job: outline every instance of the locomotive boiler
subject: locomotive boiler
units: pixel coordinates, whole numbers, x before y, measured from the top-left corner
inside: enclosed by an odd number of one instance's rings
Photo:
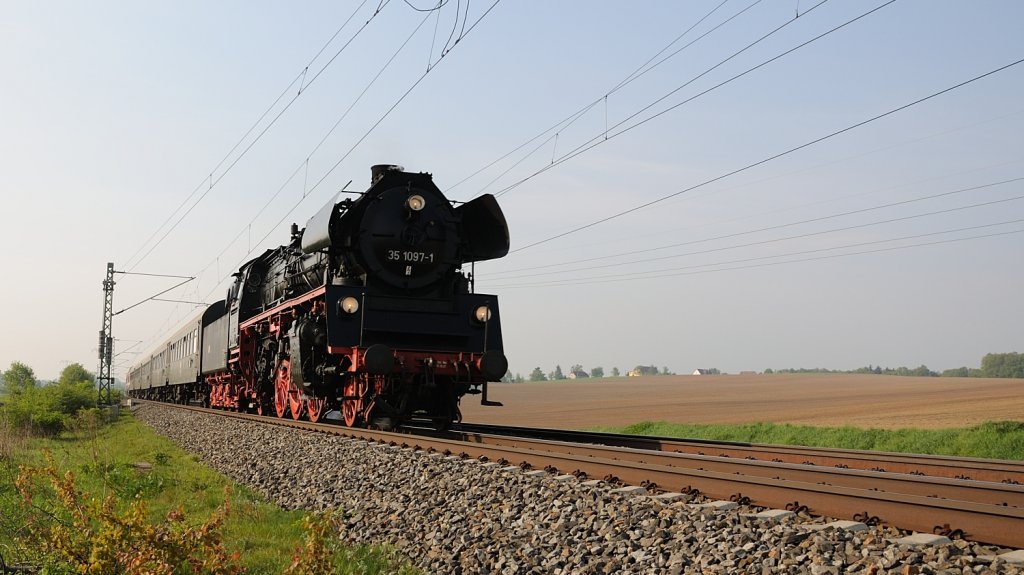
[[[506,256],[509,248],[508,226],[495,198],[488,194],[455,206],[425,173],[410,173],[390,164],[372,167],[370,188],[355,197],[329,202],[300,229],[293,224],[289,243],[267,251],[240,267],[225,299],[211,305],[129,373],[131,395],[203,404],[318,421],[328,412],[339,410],[346,425],[390,428],[414,418],[428,419],[441,429],[460,419],[459,402],[465,394],[480,394],[487,405],[487,383],[499,380],[508,369],[502,343],[499,305],[496,295],[475,293],[472,263]]]

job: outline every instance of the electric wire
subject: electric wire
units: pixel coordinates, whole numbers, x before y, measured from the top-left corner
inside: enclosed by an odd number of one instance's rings
[[[463,16],[462,25],[459,36],[460,40],[464,36],[465,30],[465,25],[468,20],[468,16],[470,7],[470,0],[466,0],[466,8]]]
[[[1021,114],[1024,109],[989,117],[983,120],[961,125],[901,142],[887,145],[835,159],[742,183],[731,187],[708,191],[703,195],[681,196],[680,201],[702,198],[712,194],[731,192],[737,189],[780,179],[856,159],[864,158],[879,153],[958,132],[974,127],[1006,119]],[[997,162],[965,170],[929,177],[879,189],[851,194],[739,216],[717,221],[708,221],[701,224],[671,230],[676,232],[700,228],[716,226],[763,216],[864,196],[873,195],[910,186],[938,181],[951,177],[975,173],[993,168],[1019,164],[1024,162],[1024,157],[1012,160]],[[586,246],[592,247],[604,244],[618,244],[624,241],[622,237],[603,236],[600,240],[587,241]],[[628,235],[628,239],[633,240],[644,237],[665,235],[665,231],[638,233],[634,231]],[[553,267],[531,265],[528,269],[538,269],[538,267]],[[566,247],[557,251],[576,248]],[[505,273],[510,270],[495,273]]]
[[[514,279],[556,274],[572,273],[653,262],[695,255],[701,255],[750,247],[758,246],[852,230],[927,217],[946,214],[975,208],[991,206],[1024,199],[1024,195],[1012,197],[905,216],[794,235],[786,236],[715,248],[636,260],[570,269],[507,276],[500,279]]]
[[[461,0],[457,0],[457,4],[455,14],[455,18],[453,23],[453,27],[447,40],[439,55],[439,58],[444,56],[448,52],[448,48],[458,26],[459,18],[461,11]]]
[[[628,126],[617,132],[610,134],[608,128],[542,168],[496,192],[495,196],[499,197],[543,173],[602,144],[703,96],[753,72],[874,13],[894,3],[896,0],[889,1],[872,9],[825,32],[704,90],[686,99]],[[794,18],[761,38],[652,102],[643,108],[614,125],[610,129],[615,129],[656,105],[759,42],[770,36],[796,20]],[[807,11],[809,12],[828,1],[823,0]]]
[[[427,76],[445,56],[447,53],[440,55],[437,62],[420,76],[415,81],[399,98],[357,141],[346,153],[342,155],[339,159],[317,182],[309,191],[311,193],[322,184],[345,159],[381,124],[391,113],[396,107],[402,103],[405,99]],[[495,0],[491,5],[473,24],[464,34],[468,36],[484,17],[485,18],[501,0]]]
[[[125,262],[124,266],[131,266],[133,261],[153,239],[195,195],[206,183],[212,179],[212,175],[235,151],[252,132],[265,118],[301,78],[304,73],[300,72],[295,78],[242,136],[214,168],[193,190],[166,218]]]
[[[438,3],[435,7],[427,9],[423,9],[419,8],[414,5],[408,0],[403,0],[409,7],[418,12],[424,12],[428,13],[438,11],[442,7],[447,4],[449,0],[443,0]]]
[[[208,180],[212,180],[212,175],[217,171],[276,106],[292,88],[296,82],[300,83],[300,92],[304,89],[302,82],[307,70],[336,38],[362,8],[368,0],[364,0],[359,5],[321,48],[305,67],[248,129],[212,169],[209,176],[203,178],[192,192],[167,217],[126,261],[124,265],[131,265],[132,261],[159,232],[194,196]]]
[[[370,80],[361,92],[326,132],[319,141],[306,156],[305,160],[299,164],[291,174],[272,195],[249,221],[223,249],[217,256],[206,265],[198,275],[200,275],[221,258],[250,228],[289,185],[304,167],[308,167],[309,161],[337,129],[348,115],[406,47],[412,39],[419,31],[429,18],[428,14],[408,36],[405,40],[378,71],[376,75]],[[303,197],[311,193],[304,188]]]
[[[326,179],[408,96],[426,77],[436,66],[436,64],[421,75],[414,82],[362,136],[338,161],[334,163],[308,191],[305,195],[301,198],[256,242],[256,246],[262,245],[279,227]],[[466,31],[463,37],[468,36],[476,27],[494,8],[501,0],[495,0],[485,12],[479,17],[474,22]],[[204,296],[200,299],[208,299],[224,281],[231,277],[231,273],[221,278],[213,288]],[[237,263],[229,269],[238,269],[256,249],[252,247]],[[438,61],[444,58],[443,54]]]
[[[644,67],[710,16],[726,2],[719,4],[650,59],[635,70],[613,88],[602,96],[581,108],[566,118],[469,175],[448,188],[449,191],[491,167],[547,134],[555,130],[555,134],[545,139],[521,158],[503,171],[481,188],[478,192],[484,191],[512,170],[519,166],[540,149],[557,137],[560,133],[573,125],[588,112],[603,101],[607,104],[607,98],[619,90],[700,40],[712,33],[758,4],[760,0],[754,2],[696,38],[646,70]]]
[[[703,34],[695,40],[690,42],[649,68],[644,70],[647,65],[713,14],[729,0],[724,0],[664,47],[657,53],[623,79],[614,87],[599,98],[585,105],[575,112],[486,165],[451,185],[446,190],[450,191],[519,151],[540,138],[554,131],[559,131],[567,129],[594,107],[611,95],[633,82],[642,75],[655,68],[701,39],[712,33],[761,2],[763,0],[756,0],[745,8],[736,13]],[[542,142],[541,146],[550,141],[549,137]],[[521,160],[514,165],[518,165],[524,160]],[[532,150],[526,157],[533,154]]]
[[[247,232],[255,221],[298,174],[302,170],[303,166],[308,165],[309,158],[320,148],[331,134],[335,131],[342,121],[372,86],[405,47],[416,33],[428,19],[428,14],[421,22],[400,47],[396,50],[385,64],[363,90],[357,98],[327,132],[307,156],[306,160],[300,164],[257,213],[213,260],[204,267],[196,276],[199,277],[215,264],[219,265],[219,261],[231,246]],[[323,178],[309,190],[304,190],[301,199],[255,244],[258,246],[269,237],[272,232],[321,184],[324,178]],[[419,82],[418,80],[395,105],[373,126],[364,135],[357,144],[350,149],[348,153],[352,152],[358,144],[374,130],[379,124],[412,90]],[[220,278],[209,292],[200,299],[207,300],[231,274],[229,274]],[[247,252],[240,262],[230,269],[237,269],[255,250],[250,241]],[[158,332],[162,332],[171,319],[170,315]],[[490,8],[474,25],[490,12]],[[491,10],[496,5],[497,1],[491,6]],[[332,170],[338,166],[338,161]],[[152,336],[153,340],[159,336]],[[426,76],[426,72],[420,79]],[[387,4],[382,2],[382,6]]]
[[[1018,177],[929,195],[848,211],[748,230],[654,247],[543,265],[533,265],[529,267],[498,271],[489,274],[490,279],[500,278],[505,279],[507,275],[525,271],[534,271],[642,254],[651,252],[749,235],[854,215],[930,200],[1003,185],[1016,182],[1024,181],[1024,177]],[[979,207],[989,203],[980,203],[967,207]],[[941,211],[932,214],[945,212]]]
[[[305,89],[312,85],[335,60],[369,25],[380,13],[391,0],[385,0],[374,13],[311,79],[301,87],[299,91],[292,97],[278,113],[252,140],[214,180],[212,172],[208,178],[204,178],[203,182],[210,181],[209,186],[195,201],[165,232],[132,266],[128,267],[129,271],[133,269],[153,252],[203,200],[234,167],[248,153],[291,107],[298,98],[303,94]],[[300,76],[305,77],[305,70]],[[360,8],[365,4],[366,0],[360,6]],[[195,192],[188,197],[192,198]]]
[[[801,150],[912,107],[1020,64],[1024,59],[1019,59],[1010,63],[988,71],[956,84],[874,116],[799,145],[702,182],[589,223],[529,244],[511,251],[510,253],[516,253],[578,232],[657,204],[669,199],[767,163]]]
[[[605,97],[613,94],[619,90],[678,54],[713,31],[759,4],[763,0],[755,0],[744,8],[718,25],[711,29],[692,41],[684,45],[655,64],[648,68],[647,66],[690,32],[725,5],[730,0],[723,0],[701,18],[640,66],[607,93]]]
[[[616,274],[589,278],[558,280],[528,284],[509,284],[492,286],[496,289],[509,289],[584,285],[652,279],[756,268],[884,252],[965,241],[1024,233],[1024,229],[944,240],[884,248],[782,261],[694,271],[683,271],[704,267],[723,266],[739,263],[745,263],[783,257],[789,257],[879,244],[987,228],[1024,222],[1024,218],[1006,221],[894,238],[780,254],[739,259],[707,264],[698,264],[675,268],[627,274]]]
[[[119,311],[113,313],[112,316],[116,316],[140,305],[157,297],[175,289],[195,279],[194,277],[189,277],[181,282],[161,291],[154,295],[144,299]]]
[[[768,33],[749,45],[665,95],[611,128],[615,128],[670,96],[751,47],[773,35],[796,20],[792,19]],[[499,180],[526,161],[536,152],[554,139],[556,145],[558,136],[562,130],[567,129],[583,116],[581,115],[574,118],[553,136],[546,139],[479,189],[477,193],[482,193]],[[631,82],[698,41],[758,4],[761,0],[757,0],[728,19],[677,50],[654,66],[635,75],[628,81]],[[607,98],[620,88],[617,87],[591,104],[587,111],[602,101],[606,102],[606,115],[605,130],[584,144],[591,143],[603,135],[604,140],[608,140],[607,109]],[[562,163],[573,156],[556,160],[553,149],[553,156],[549,168]],[[500,196],[521,184],[522,180],[494,194]],[[822,0],[807,11],[809,12],[829,1]],[[533,174],[529,179],[547,170],[546,169]],[[574,151],[581,149],[577,147]]]

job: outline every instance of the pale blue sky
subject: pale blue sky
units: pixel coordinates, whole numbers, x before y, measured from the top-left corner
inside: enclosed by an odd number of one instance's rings
[[[105,263],[142,272],[200,276],[168,297],[211,301],[222,295],[224,279],[248,253],[286,241],[290,222],[302,224],[339,188],[364,189],[372,163],[398,163],[413,171],[429,171],[454,200],[500,192],[596,136],[601,144],[501,194],[515,250],[701,183],[1024,58],[1024,3],[901,0],[646,123],[604,142],[604,131],[783,24],[783,29],[678,91],[637,119],[677,104],[885,2],[798,1],[596,2],[500,1],[360,144],[355,145],[437,58],[454,27],[453,39],[483,15],[492,1],[447,2],[437,14],[417,12],[400,0],[389,0],[372,20],[375,2],[39,2],[0,0],[0,177],[5,311],[0,339],[0,369],[19,359],[50,379],[69,361],[94,369]],[[1012,182],[884,208],[888,204],[1024,177],[1024,63],[855,130],[602,224],[478,266],[478,289],[500,294],[510,368],[525,375],[535,366],[630,367],[652,363],[683,373],[703,366],[732,371],[786,367],[854,368],[868,363],[943,368],[978,364],[984,352],[1021,351],[1024,232],[1024,184]],[[114,318],[119,350],[144,348],[191,313],[190,307],[152,302]],[[244,157],[230,150],[268,107],[272,119],[298,91],[294,83],[278,105],[270,106],[311,61],[304,91]],[[604,100],[603,96],[706,14],[712,13],[663,55],[723,25]],[[115,296],[117,310],[171,285],[168,280],[120,277]],[[467,177],[591,102],[602,101],[576,122],[464,182]],[[149,255],[148,239],[197,187],[206,196]],[[778,265],[764,264],[1001,233],[993,237]],[[409,35],[411,41],[321,146],[317,145]],[[317,73],[369,19],[361,33],[318,77]],[[314,57],[351,14],[352,21],[315,61]]]

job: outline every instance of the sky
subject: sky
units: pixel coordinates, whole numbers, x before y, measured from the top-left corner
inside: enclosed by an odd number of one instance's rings
[[[0,1],[0,240],[2,247],[0,370],[19,360],[47,380],[75,361],[95,371],[106,262],[121,271],[197,278],[160,297],[192,303],[222,299],[230,273],[262,250],[286,242],[291,222],[301,225],[340,190],[365,190],[372,164],[391,163],[431,174],[454,201],[496,193],[509,223],[513,249],[506,258],[476,265],[477,291],[499,295],[506,353],[513,373],[573,366],[628,369],[650,363],[682,374],[710,366],[729,372],[794,367],[977,366],[986,352],[1024,351],[1024,265],[1024,54],[1024,3],[1009,1],[700,0],[691,2],[477,1],[280,2]],[[191,304],[148,302],[114,317],[115,377],[200,308]],[[178,283],[172,278],[117,274],[113,310],[120,311]]]

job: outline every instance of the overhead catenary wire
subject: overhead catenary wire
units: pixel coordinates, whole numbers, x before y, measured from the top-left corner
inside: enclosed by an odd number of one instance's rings
[[[688,256],[705,254],[764,245],[840,232],[940,215],[971,209],[1001,204],[1024,199],[1024,195],[1012,197],[911,215],[817,231],[750,242],[702,250],[622,262],[562,270],[524,274],[502,278],[509,279],[586,271],[661,261]]]
[[[144,273],[140,272],[120,271],[116,270],[112,273],[122,275],[133,275],[137,276],[158,277],[164,278],[187,279],[195,279],[190,276],[174,275],[168,274],[164,274]]]
[[[457,0],[457,4],[455,12],[455,17],[453,23],[452,29],[446,42],[440,53],[439,58],[443,57],[447,53],[449,45],[454,37],[455,31],[458,27],[459,19],[461,12],[461,0]]]
[[[695,39],[682,46],[664,58],[649,67],[648,65],[716,12],[730,0],[723,0],[668,44],[610,90],[603,96],[606,98],[662,64],[673,57],[677,55],[708,35],[759,4],[763,0],[755,0],[722,22]]]
[[[317,153],[327,140],[337,129],[355,107],[405,48],[426,22],[429,17],[429,14],[420,23],[407,37],[353,101],[326,132],[315,146],[306,155],[305,160],[299,163],[291,174],[278,188],[256,213],[228,243],[220,253],[203,267],[199,276],[222,258],[228,250],[233,245],[247,233],[251,231],[251,227],[288,186],[300,172],[308,168],[308,164],[313,155]],[[303,188],[303,198],[311,192],[304,183]]]
[[[464,36],[465,32],[465,25],[468,20],[468,16],[470,7],[470,0],[466,0],[466,7],[462,22],[462,25],[459,36],[460,40]]]
[[[580,148],[597,140],[610,140],[609,131],[621,125],[632,118],[667,98],[757,44],[785,28],[797,20],[791,19],[761,37],[702,73],[692,78],[685,83],[615,125],[609,127],[606,115],[604,130],[599,134],[556,160],[554,153],[551,161],[546,167],[517,182],[495,193],[499,197],[536,176],[574,157]],[[499,174],[478,190],[481,194],[514,169],[521,165],[539,149],[552,140],[549,137]],[[728,22],[755,6],[758,2],[754,2],[724,22],[684,46],[668,57],[662,60],[659,64],[698,41]],[[591,107],[603,101],[607,104],[607,98],[614,90],[592,103]],[[807,11],[809,12],[824,4],[830,0],[822,0],[817,4]],[[578,116],[568,123],[562,130],[570,126],[583,116]],[[645,74],[649,69],[635,76],[634,80]],[[559,132],[556,132],[554,136],[556,143]],[[589,147],[582,151],[588,151]]]
[[[251,232],[251,227],[270,205],[284,190],[301,171],[308,166],[309,159],[317,152],[355,106],[387,69],[427,20],[428,14],[392,55],[369,83],[308,154],[305,160],[299,164],[293,172],[253,217],[225,247],[220,253],[197,273],[197,277],[201,276],[213,266],[217,267],[219,277],[220,260],[231,246],[242,237]],[[265,236],[254,245],[250,239],[247,253],[243,260],[256,250],[254,246],[260,245],[273,231],[282,222],[298,207],[298,202],[288,212]],[[226,276],[220,277],[213,287],[202,299],[208,299],[224,280],[230,277],[230,273]],[[317,186],[306,190],[304,185],[303,195],[299,203],[309,195]],[[379,13],[380,9],[390,0],[383,0],[375,13]],[[170,315],[163,325],[165,326],[172,321]],[[372,130],[375,126],[364,135],[364,139]],[[497,2],[491,5],[492,10]],[[198,290],[195,295],[198,299]]]
[[[437,11],[441,8],[448,3],[449,0],[443,0],[438,2],[437,5],[432,8],[426,9],[422,9],[417,7],[410,2],[410,0],[403,0],[409,7],[418,12],[426,12],[428,13]]]
[[[817,41],[894,3],[897,0],[890,0],[806,41],[741,72],[690,97],[609,135],[609,131],[619,127],[658,104],[705,75],[796,21],[792,19],[763,36],[650,103],[614,125],[610,129],[606,127],[603,131],[572,150],[564,154],[558,159],[496,192],[495,196],[501,196],[542,174],[608,141],[643,125],[728,84]],[[820,6],[829,0],[823,0],[807,11]]]
[[[311,192],[318,188],[349,155],[390,115],[427,76],[445,56],[447,54],[442,54],[436,64],[427,70],[416,79],[413,83],[392,105],[352,146],[349,150],[344,153],[323,175],[309,191]],[[473,24],[465,33],[467,36],[494,8],[501,0],[495,0],[491,5]]]
[[[601,97],[585,105],[565,118],[479,169],[446,188],[450,191],[464,183],[546,135],[554,131],[564,130],[571,126],[593,108],[602,102],[606,102],[608,97],[681,52],[698,41],[719,29],[762,1],[757,0],[677,50],[645,70],[646,66],[713,14],[729,0],[724,0],[644,63],[628,75],[609,91],[604,93]],[[549,141],[550,137],[513,166],[517,166],[524,160]]]
[[[369,0],[363,0],[303,69],[267,108],[238,140],[232,147],[210,171],[208,176],[204,177],[193,190],[167,217],[126,261],[126,265],[130,265],[135,258],[171,219],[188,203],[207,181],[212,182],[212,176],[231,156],[245,140],[260,124],[292,88],[298,81],[300,93],[304,88],[302,83],[308,69],[320,56]]]
[[[267,232],[263,237],[254,244],[258,247],[298,208],[355,149],[369,136],[425,78],[444,57],[445,54],[440,57],[435,65],[427,69],[406,91],[318,181],[313,187],[306,191],[303,195]],[[465,32],[460,39],[468,36],[487,15],[491,13],[501,0],[495,0],[474,22]],[[209,291],[200,299],[207,300],[234,272],[232,271],[220,278]],[[228,269],[238,269],[245,261],[255,251],[256,247],[250,247],[249,251],[233,266]],[[159,336],[155,335],[150,338],[150,341]],[[165,324],[171,322],[169,317]],[[294,174],[289,178],[294,178]]]
[[[752,186],[856,159],[961,131],[966,129],[1016,116],[1024,113],[1024,109],[1006,113],[1001,113],[978,122],[972,122],[893,144],[889,144],[866,151],[862,151],[846,156],[768,176],[717,190],[711,190],[703,195],[682,196],[680,200],[695,199],[714,194],[730,192],[743,187]],[[703,223],[673,230],[676,231],[715,226],[783,212],[865,196],[878,194],[882,192],[933,182],[955,176],[961,176],[995,168],[1024,163],[1024,157],[1011,160],[997,162],[964,170],[924,178],[884,188],[816,200],[811,202],[772,209],[716,221],[707,221]],[[587,246],[593,247],[602,243],[618,244],[624,239],[604,235],[602,240],[586,242]],[[665,235],[665,230],[642,233],[631,232],[628,237],[633,240],[646,236]],[[536,269],[554,266],[550,265],[530,265],[527,269]],[[660,248],[637,250],[637,254]],[[495,274],[507,273],[514,270],[504,270]],[[579,262],[564,262],[560,265]],[[592,259],[603,259],[602,255]]]
[[[169,292],[195,279],[194,277],[188,277],[188,278],[171,287],[161,291],[153,295],[112,314],[114,316],[116,316],[132,309],[148,301],[153,300],[159,296]]]
[[[273,118],[226,167],[223,171],[214,178],[215,168],[171,215],[168,221],[195,195],[205,182],[209,181],[209,186],[149,248],[136,260],[134,254],[131,259],[135,260],[131,266],[126,266],[129,270],[133,269],[153,252],[207,196],[217,185],[262,138],[291,107],[310,85],[312,85],[335,60],[369,25],[391,0],[384,0],[371,16],[313,77],[307,82],[303,82],[309,65],[299,74],[300,88],[296,93]],[[246,133],[218,165],[219,168],[245,139],[259,124],[295,83],[294,80],[289,86]],[[368,0],[364,0],[342,26],[346,26]],[[340,28],[328,43],[332,42],[340,31]],[[154,237],[166,223],[165,222],[154,233]],[[313,61],[323,53],[322,48]],[[144,247],[150,240],[143,243]]]
[[[303,186],[303,192],[305,195],[306,191],[306,186]],[[308,158],[307,157],[307,162],[308,162]],[[306,164],[308,167],[308,163]],[[219,276],[219,273],[218,274]]]
[[[746,258],[706,264],[697,264],[675,268],[573,279],[557,280],[527,284],[499,284],[492,287],[496,289],[509,289],[566,286],[588,285],[592,284],[653,279],[764,267],[884,252],[943,244],[1024,233],[1024,229],[900,246],[791,260],[696,271],[682,271],[705,267],[723,266],[785,257],[789,257],[879,244],[987,228],[1024,222],[1024,218],[1006,221],[914,235],[794,252]]]
[[[817,144],[917,105],[1018,65],[1024,61],[1024,59],[1019,59],[968,79],[915,100],[827,134],[731,171],[688,187],[589,223],[529,244],[511,251],[510,253],[520,252],[607,222],[654,205],[669,199],[740,173]]]
[[[338,161],[334,163],[310,189],[272,226],[268,230],[254,245],[260,247],[280,226],[315,190],[321,186],[326,179],[410,94],[426,77],[435,68],[432,67],[419,76],[413,83],[381,116]],[[485,17],[496,7],[500,0],[495,0],[474,22],[465,32],[463,37],[468,36]],[[200,299],[207,299],[214,293],[221,283],[231,277],[231,273],[223,276],[211,290]],[[249,250],[235,265],[228,268],[233,270],[242,265],[257,248]]]
[[[499,271],[489,274],[489,279],[504,279],[508,277],[526,277],[522,276],[509,275],[524,271],[534,271],[618,258],[726,239],[733,238],[812,223],[820,222],[852,215],[861,214],[964,193],[1024,181],[1024,176],[957,189],[950,191],[927,195],[874,206],[841,212],[822,216],[731,233],[680,242],[654,247],[549,264]],[[923,215],[932,215],[964,209],[983,206],[1004,201],[999,200],[994,202],[986,202],[964,207],[927,213]],[[906,218],[897,218],[887,222]]]
[[[394,110],[426,77],[436,66],[436,62],[434,67],[428,68],[369,129],[365,132],[361,138],[308,190],[292,206],[260,239],[255,242],[254,246],[233,265],[227,269],[237,270],[263,242],[267,240],[280,226],[307,198],[312,197],[312,194],[326,179]],[[496,7],[500,0],[495,0],[473,24],[466,31],[463,37],[468,36],[485,17]],[[230,278],[235,271],[222,276],[206,294],[199,299],[208,300],[224,281]],[[445,56],[441,56],[438,62]]]

